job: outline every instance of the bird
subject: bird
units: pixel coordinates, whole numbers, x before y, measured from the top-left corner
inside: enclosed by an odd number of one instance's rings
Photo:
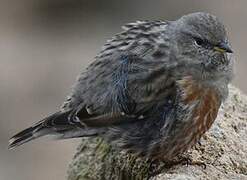
[[[105,43],[90,65],[80,74],[69,95],[58,111],[15,135],[9,140],[9,148],[13,149],[27,142],[46,135],[51,135],[57,139],[92,137],[100,137],[115,148],[121,151],[154,159],[171,159],[186,151],[198,142],[203,134],[209,130],[216,118],[220,107],[228,95],[228,86],[234,75],[233,67],[234,63],[233,53],[225,26],[216,16],[205,12],[195,12],[183,16],[173,21],[158,20],[154,21],[138,21],[124,25],[121,32],[115,35]]]

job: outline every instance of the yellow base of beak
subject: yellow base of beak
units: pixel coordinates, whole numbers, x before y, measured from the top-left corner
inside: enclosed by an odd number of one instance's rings
[[[214,47],[214,50],[220,52],[221,53],[225,53],[226,51],[226,50],[218,47]]]

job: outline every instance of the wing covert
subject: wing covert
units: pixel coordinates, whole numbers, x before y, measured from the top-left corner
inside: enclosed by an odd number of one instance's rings
[[[121,115],[125,115],[124,119],[141,116],[156,105],[160,103],[173,93],[175,92],[175,86],[170,74],[167,70],[166,64],[168,64],[169,58],[169,42],[166,41],[165,30],[167,23],[162,21],[149,22],[143,21],[135,23],[128,24],[124,27],[125,31],[116,35],[103,46],[102,50],[98,55],[93,63],[87,68],[86,72],[82,73],[77,81],[72,93],[64,104],[61,110],[76,109],[82,107],[87,110],[87,113],[94,116],[99,121],[97,117],[105,118],[107,113],[109,120],[111,114],[115,119],[119,119]],[[84,118],[81,116],[81,120],[89,118],[88,117]],[[77,109],[76,114],[80,113]]]

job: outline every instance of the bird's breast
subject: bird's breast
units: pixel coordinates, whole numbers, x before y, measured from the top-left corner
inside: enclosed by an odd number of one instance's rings
[[[177,82],[179,86],[181,94],[180,95],[180,103],[186,110],[182,112],[181,119],[181,124],[177,128],[180,130],[177,130],[178,133],[174,139],[174,144],[178,144],[174,149],[173,153],[178,153],[184,151],[197,142],[204,133],[210,128],[217,116],[219,108],[221,104],[220,98],[217,92],[214,88],[206,87],[195,81],[190,77],[186,77]]]
[[[190,118],[188,115],[188,117],[193,123],[187,127],[189,128],[189,127],[193,128],[192,124],[199,130],[201,131],[209,129],[212,124],[217,116],[218,110],[220,106],[221,102],[220,98],[217,92],[214,88],[210,87],[206,87],[195,81],[190,77],[186,77],[181,80],[177,81],[180,87],[181,92],[180,97],[181,104],[188,108],[188,113],[192,113],[191,114]]]

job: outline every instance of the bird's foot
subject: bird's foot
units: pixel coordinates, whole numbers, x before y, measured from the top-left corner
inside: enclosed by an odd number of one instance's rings
[[[194,160],[190,159],[192,158],[186,157],[182,157],[177,160],[168,161],[166,160],[154,160],[150,162],[149,170],[153,173],[150,173],[150,177],[157,175],[161,173],[165,170],[177,165],[183,165],[190,166],[188,165],[196,166],[194,165],[202,167],[204,169],[206,169],[206,163],[202,162],[204,161]]]
[[[206,163],[205,163],[202,161],[197,160],[193,160],[189,158],[183,157],[185,158],[183,158],[179,160],[181,164],[188,166],[191,165],[195,165],[203,167],[203,169],[206,169]]]

